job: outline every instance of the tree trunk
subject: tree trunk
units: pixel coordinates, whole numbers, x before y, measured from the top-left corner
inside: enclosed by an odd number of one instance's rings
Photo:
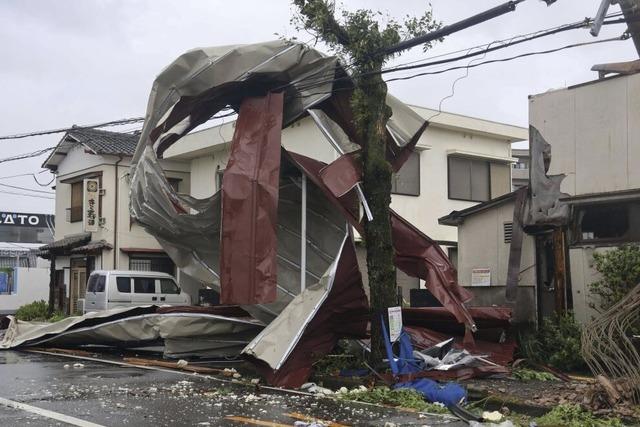
[[[365,223],[365,237],[371,308],[371,361],[376,364],[382,360],[383,350],[383,342],[381,328],[381,316],[388,307],[396,305],[396,277],[390,218],[391,187],[392,169],[386,158],[386,124],[391,112],[386,105],[386,85],[378,74],[358,80],[352,102],[358,129],[362,131],[363,147],[363,189],[374,219]]]

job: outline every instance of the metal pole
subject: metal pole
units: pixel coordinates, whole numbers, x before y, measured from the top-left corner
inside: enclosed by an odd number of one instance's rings
[[[306,285],[306,232],[307,210],[307,180],[306,175],[302,172],[301,181],[301,245],[300,256],[301,292],[305,291]]]
[[[602,0],[596,15],[591,26],[590,33],[594,37],[598,36],[607,13],[609,7],[611,3],[611,0]]]

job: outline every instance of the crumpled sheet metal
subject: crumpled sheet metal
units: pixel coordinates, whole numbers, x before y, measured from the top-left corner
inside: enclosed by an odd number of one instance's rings
[[[524,221],[524,226],[560,226],[566,224],[569,218],[569,205],[558,199],[570,196],[560,191],[561,182],[565,179],[565,174],[553,175],[547,175],[552,158],[551,153],[552,147],[535,127],[530,126],[530,145],[531,155],[530,178],[530,195],[528,207]]]
[[[37,346],[74,347],[89,345],[124,347],[139,347],[163,342],[165,346],[165,354],[168,358],[195,354],[219,357],[226,356],[234,356],[264,328],[262,322],[249,318],[230,317],[204,313],[174,311],[167,313],[160,313],[155,306],[142,307],[115,309],[68,318],[56,323],[22,322],[13,318],[0,345],[0,349]]]
[[[474,320],[464,303],[469,301],[474,295],[458,284],[456,272],[446,255],[437,243],[422,233],[399,215],[392,210],[391,217],[393,243],[396,252],[395,265],[409,275],[421,278],[427,282],[427,287],[446,309],[454,315],[458,322],[468,325],[471,330],[477,329]],[[288,156],[324,193],[330,201],[336,205],[347,219],[359,232],[363,234],[363,228],[361,224],[357,207],[354,203],[357,198],[353,190],[338,199],[323,180],[322,173],[325,163],[289,151]]]
[[[242,102],[231,146],[229,159],[223,177],[222,189],[221,284],[220,303],[225,304],[264,304],[276,301],[277,279],[277,222],[283,94],[269,94],[264,97],[245,98]]]
[[[237,111],[244,98],[279,90],[284,92],[283,127],[304,116],[308,109],[318,108],[330,115],[338,110],[342,114],[339,124],[344,130],[352,116],[349,101],[351,82],[347,79],[340,80],[340,91],[332,93],[334,77],[346,77],[346,73],[336,58],[326,56],[302,44],[278,40],[265,43],[197,49],[185,53],[162,71],[155,81],[150,95],[144,125],[132,164],[130,176],[130,209],[132,217],[157,239],[182,272],[201,282],[218,286],[220,278],[220,195],[199,199],[177,194],[169,184],[158,160],[169,146],[228,105]],[[393,98],[388,99],[394,113],[388,125],[394,135],[387,135],[399,151],[408,144],[424,124],[423,119],[408,107]],[[273,320],[297,292],[297,284],[289,284],[286,279],[278,279],[279,295],[274,306],[260,305],[250,312],[264,321]],[[282,264],[296,265],[296,259],[278,259],[278,276],[283,274]],[[293,228],[279,219],[279,227]],[[340,100],[339,110],[335,109],[336,99]],[[278,247],[282,244],[279,232]],[[355,133],[343,131],[351,137]],[[333,251],[322,249],[330,255]],[[327,259],[327,266],[334,260]]]
[[[312,364],[334,348],[339,338],[362,338],[366,336],[369,317],[367,298],[364,292],[361,273],[358,267],[355,249],[352,235],[345,235],[339,256],[321,280],[298,295],[281,314],[258,335],[244,350],[243,354],[253,361],[269,383],[278,386],[299,387],[306,382],[311,372]]]

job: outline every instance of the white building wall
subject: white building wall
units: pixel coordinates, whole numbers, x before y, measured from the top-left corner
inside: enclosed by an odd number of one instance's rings
[[[458,226],[458,280],[461,285],[470,287],[475,296],[471,304],[476,306],[505,305],[505,295],[510,247],[510,243],[504,243],[504,224],[513,221],[514,202],[509,202],[500,206],[488,209],[465,218],[464,223]],[[537,314],[536,288],[535,247],[535,238],[525,234],[523,240],[520,268],[519,285],[516,303],[514,322],[535,322]],[[472,286],[472,271],[476,268],[489,268],[491,272],[491,285],[487,287]]]
[[[530,123],[538,129],[551,146],[552,161],[550,167],[550,174],[565,173],[567,177],[562,184],[561,190],[571,195],[580,195],[640,188],[640,170],[637,166],[637,160],[640,156],[640,95],[640,74],[608,79],[571,88],[562,89],[530,97]]]
[[[20,306],[41,300],[48,301],[49,289],[49,268],[16,268],[16,275],[17,289],[15,293],[8,295],[0,295],[0,314],[13,314]]]

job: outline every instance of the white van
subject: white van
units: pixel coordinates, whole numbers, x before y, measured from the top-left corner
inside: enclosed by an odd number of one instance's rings
[[[191,305],[191,298],[180,289],[171,275],[161,272],[139,271],[97,270],[92,272],[88,280],[84,308],[84,313],[120,307],[125,307],[147,305]]]

